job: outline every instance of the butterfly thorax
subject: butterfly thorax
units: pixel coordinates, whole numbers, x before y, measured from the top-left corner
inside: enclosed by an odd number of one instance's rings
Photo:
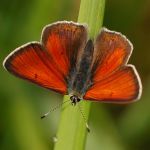
[[[71,100],[73,104],[80,101],[89,87],[91,83],[91,65],[93,57],[93,54],[94,48],[92,40],[88,40],[82,54],[80,62],[75,62],[79,65],[71,69],[70,74],[69,76],[68,85],[68,90],[70,96],[71,94]],[[69,82],[69,81],[73,81],[71,82]]]

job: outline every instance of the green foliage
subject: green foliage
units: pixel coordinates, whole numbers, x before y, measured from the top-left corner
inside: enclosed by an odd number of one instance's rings
[[[62,110],[61,117],[61,121],[59,125],[59,129],[57,135],[58,141],[55,145],[55,150],[63,150],[61,149],[70,150],[83,150],[85,147],[86,136],[87,132],[86,125],[82,117],[78,108],[78,106],[72,107],[74,106],[69,106]],[[103,21],[103,17],[105,2],[105,0],[81,0],[81,3],[79,13],[78,22],[82,23],[86,23],[88,24],[90,37],[91,38],[93,39],[96,34],[98,34],[99,31]],[[86,116],[87,120],[88,119],[90,111],[91,104],[92,103],[83,101],[81,102],[80,103],[81,107]],[[66,101],[70,98],[66,96],[65,98],[64,96],[64,101]]]

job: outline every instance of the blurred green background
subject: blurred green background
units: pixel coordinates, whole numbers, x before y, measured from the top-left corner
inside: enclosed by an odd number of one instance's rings
[[[135,103],[126,105],[124,105],[93,103],[89,122],[91,129],[91,133],[87,135],[86,150],[146,150],[150,149],[150,0],[107,0],[104,19],[104,24],[107,28],[121,32],[126,35],[132,42],[134,46],[134,50],[130,62],[135,65],[141,77],[143,85],[143,94],[141,100]],[[60,116],[60,109],[57,110],[44,120],[40,120],[40,116],[47,111],[49,107],[53,107],[62,101],[62,96],[19,79],[11,75],[3,69],[2,64],[0,67],[0,150],[52,150],[54,145],[53,138],[56,134]],[[46,25],[53,22],[61,20],[71,20],[76,21],[78,15],[80,0],[28,0],[24,1],[20,0],[0,0],[0,64],[1,64],[6,55],[17,47],[30,41],[39,41],[42,29]]]

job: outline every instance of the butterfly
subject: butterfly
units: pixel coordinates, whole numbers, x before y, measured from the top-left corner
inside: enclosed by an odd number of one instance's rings
[[[60,21],[46,26],[43,30],[40,42],[31,42],[24,45],[18,48],[11,53],[7,56],[3,63],[5,69],[16,76],[34,83],[40,86],[59,93],[65,95],[69,95],[72,104],[75,105],[81,100],[86,100],[102,102],[121,103],[128,103],[140,99],[142,91],[142,87],[140,78],[134,66],[127,64],[128,61],[133,49],[133,47],[131,43],[125,36],[120,33],[103,28],[100,31],[95,40],[88,38],[88,29],[87,25],[77,23],[70,21]]]

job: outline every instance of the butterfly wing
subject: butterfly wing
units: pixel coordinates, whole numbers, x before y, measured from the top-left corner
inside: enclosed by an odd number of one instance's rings
[[[46,27],[43,32],[42,37],[42,43],[40,43],[36,42],[27,44],[17,49],[13,52],[5,59],[4,64],[5,67],[8,71],[21,78],[28,80],[41,86],[58,92],[63,94],[67,94],[67,88],[66,77],[71,65],[70,59],[74,56],[74,61],[76,60],[76,56],[73,54],[80,52],[80,48],[83,43],[79,40],[85,39],[86,33],[86,29],[83,25],[79,25],[75,23],[71,22],[59,22],[57,23],[56,23]],[[66,28],[67,25],[67,30]]]
[[[127,66],[123,67],[112,74],[108,77],[102,80],[95,83],[87,92],[84,97],[86,99],[98,101],[108,102],[119,103],[126,103],[134,100],[140,97],[140,89],[139,78],[136,71],[134,66],[130,65],[131,66]]]
[[[69,23],[64,21],[63,22],[59,22],[45,27],[43,31],[42,42],[45,47],[46,51],[51,55],[54,62],[56,66],[57,66],[64,76],[67,76],[70,70],[71,67],[72,69],[75,65],[77,61],[77,57],[78,53],[80,53],[85,45],[87,40],[87,30],[85,26],[80,24],[80,25],[76,23],[70,22]]]
[[[93,84],[85,94],[83,99],[86,99],[98,101],[110,102],[125,103],[139,98],[141,94],[141,82],[137,72],[136,71],[135,67],[131,65],[126,65],[127,62],[132,51],[132,46],[130,42],[124,36],[119,33],[113,32],[108,30],[104,28],[98,36],[95,43],[95,50],[93,66],[93,70],[92,70],[94,73],[92,79]]]
[[[132,52],[133,47],[129,40],[124,36],[121,34],[120,33],[111,31],[105,28],[102,28],[102,29],[96,40],[95,44],[93,68],[94,75],[93,80],[95,81],[93,82],[98,81],[104,78],[110,74],[114,72],[121,67],[126,64]]]
[[[5,68],[10,72],[15,75],[21,78],[28,80],[41,86],[52,90],[57,91],[63,94],[66,92],[66,86],[64,78],[60,72],[56,69],[55,70],[54,65],[49,55],[45,51],[44,52],[40,43],[31,43],[26,45],[25,45],[18,49],[17,49],[11,54],[6,59],[4,63]]]

